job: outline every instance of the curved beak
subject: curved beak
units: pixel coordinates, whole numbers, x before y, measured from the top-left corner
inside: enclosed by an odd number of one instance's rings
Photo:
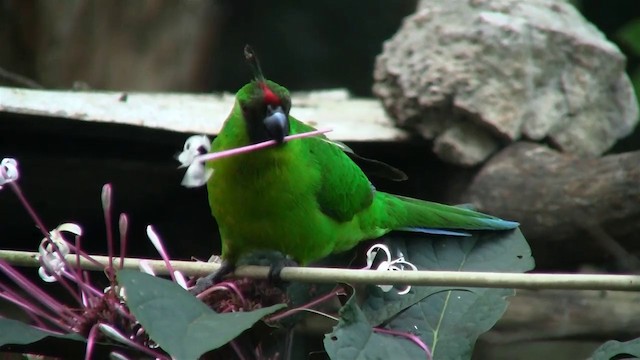
[[[268,134],[274,140],[279,143],[283,143],[284,137],[289,135],[289,123],[288,116],[284,112],[281,106],[274,107],[268,104],[267,108],[267,112],[266,116],[263,121]]]

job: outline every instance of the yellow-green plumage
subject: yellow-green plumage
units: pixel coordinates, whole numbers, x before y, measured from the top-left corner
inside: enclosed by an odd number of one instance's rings
[[[287,142],[265,149],[217,160],[207,164],[215,170],[207,185],[212,213],[218,223],[222,240],[222,258],[233,264],[240,256],[254,250],[278,250],[304,265],[333,253],[347,250],[364,240],[378,237],[394,229],[410,228],[463,229],[469,230],[480,229],[502,230],[515,228],[517,224],[469,210],[391,195],[375,191],[365,174],[340,147],[322,137],[311,137]],[[288,115],[290,100],[287,89],[270,81],[257,80],[246,85],[238,92],[235,106],[219,134],[213,142],[211,152],[240,147],[266,139],[261,121],[268,106],[281,104],[288,116],[289,134],[306,132],[314,129]]]

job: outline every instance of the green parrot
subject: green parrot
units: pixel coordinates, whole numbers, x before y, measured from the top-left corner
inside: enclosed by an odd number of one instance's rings
[[[467,235],[464,230],[507,230],[516,228],[518,223],[504,220],[467,209],[390,194],[376,190],[361,168],[370,169],[374,173],[387,173],[397,180],[402,180],[403,173],[382,163],[357,156],[347,147],[324,136],[311,137],[285,142],[284,136],[316,130],[290,115],[291,99],[287,89],[263,77],[256,58],[250,48],[245,48],[245,55],[254,68],[255,79],[241,88],[236,95],[235,105],[211,147],[213,152],[235,148],[268,140],[275,140],[277,145],[261,150],[221,159],[206,164],[214,171],[207,183],[210,208],[218,224],[222,242],[223,267],[229,273],[239,257],[253,251],[267,250],[281,252],[303,266],[332,254],[349,250],[364,240],[377,238],[393,230],[415,231],[438,234]]]

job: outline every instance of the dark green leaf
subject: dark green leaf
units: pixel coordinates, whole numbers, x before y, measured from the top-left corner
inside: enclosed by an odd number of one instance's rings
[[[475,342],[478,336],[492,327],[505,311],[507,306],[506,297],[513,295],[515,290],[505,289],[428,287],[413,287],[409,294],[399,296],[395,290],[385,293],[377,287],[372,286],[368,288],[368,295],[363,305],[363,311],[373,325],[384,324],[391,329],[411,332],[419,336],[434,352],[434,359],[461,359],[470,357]],[[428,239],[390,240],[389,245],[393,252],[400,251],[406,259],[422,270],[521,272],[533,269],[534,265],[529,246],[519,230],[507,232],[493,232],[477,233],[470,237],[440,237]]]
[[[128,270],[122,270],[118,272],[118,281],[125,289],[127,306],[152,339],[173,357],[179,359],[196,359],[206,352],[220,347],[232,340],[265,316],[286,306],[281,304],[249,312],[242,312],[218,314],[175,283],[164,279],[154,277],[140,272]]]
[[[640,18],[636,18],[625,24],[622,28],[617,31],[616,37],[622,42],[629,47],[632,53],[636,55],[640,55]]]
[[[16,345],[23,345],[33,343],[41,340],[47,337],[54,337],[63,339],[83,341],[85,339],[76,334],[67,334],[61,335],[36,328],[16,320],[4,318],[0,318],[0,346],[11,344]]]
[[[366,318],[356,303],[355,296],[352,296],[340,311],[340,321],[331,334],[325,335],[324,344],[325,349],[332,360],[404,359],[426,359],[427,355],[419,346],[404,338],[374,332]]]
[[[609,360],[614,357],[619,355],[623,355],[632,356],[631,358],[640,358],[640,338],[632,340],[625,342],[621,342],[613,340],[606,342],[602,345],[593,353],[592,358],[594,360]]]
[[[635,68],[630,75],[631,77],[632,84],[635,90],[637,100],[640,102],[640,66]]]

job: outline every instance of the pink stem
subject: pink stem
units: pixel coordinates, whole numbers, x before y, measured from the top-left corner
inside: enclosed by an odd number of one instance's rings
[[[39,317],[51,323],[64,331],[70,330],[66,323],[38,308],[36,304],[31,303],[28,299],[22,297],[13,291],[5,287],[4,289],[0,289],[0,297],[20,307],[33,319],[40,324],[42,328],[46,328],[38,318]]]
[[[236,285],[235,283],[229,281],[225,281],[209,288],[204,291],[196,296],[197,298],[201,299],[212,293],[216,291],[227,291],[235,293],[242,302],[244,308],[248,307],[247,306],[247,302],[245,298],[242,293]]]
[[[124,266],[124,260],[126,253],[127,236],[128,226],[128,216],[122,212],[120,215],[119,222],[120,244],[120,260],[119,267],[121,270]]]
[[[0,259],[0,269],[16,283],[35,299],[55,313],[63,313],[76,319],[76,315],[63,305],[36,286],[29,280],[23,276],[2,259]]]
[[[96,342],[97,335],[99,328],[98,329],[98,324],[94,324],[96,325],[92,326],[87,337],[87,344],[85,354],[85,360],[90,360],[92,357],[93,349]]]
[[[278,143],[274,140],[269,140],[264,142],[223,151],[205,154],[195,157],[194,161],[212,161],[217,159],[231,156],[253,151],[264,148],[276,145]],[[285,141],[295,140],[296,139],[315,136],[331,131],[331,129],[322,129],[298,134],[290,135],[284,138]]]
[[[9,183],[9,184],[16,195],[19,199],[23,206],[27,211],[34,221],[44,237],[53,243],[53,241],[51,240],[49,232],[44,224],[30,204],[26,199],[19,186],[16,181],[14,181]]]
[[[113,254],[114,250],[113,246],[112,219],[111,215],[112,211],[112,191],[110,184],[104,184],[102,190],[101,198],[103,206],[104,219],[106,227],[107,249],[108,254],[109,264],[107,271],[107,275],[109,279],[112,286],[115,285],[113,262]]]
[[[292,315],[305,309],[309,309],[316,306],[329,300],[335,296],[339,295],[344,294],[344,289],[340,286],[328,293],[319,297],[318,298],[300,306],[272,316],[266,318],[265,321],[270,322],[277,321]]]
[[[242,350],[242,349],[237,343],[235,340],[231,340],[229,343],[237,355],[240,360],[246,360],[246,358],[243,353]]]
[[[374,332],[387,334],[395,336],[403,337],[414,343],[422,349],[426,354],[428,360],[432,360],[432,354],[430,350],[426,344],[417,336],[411,333],[393,330],[381,328],[373,328]]]

